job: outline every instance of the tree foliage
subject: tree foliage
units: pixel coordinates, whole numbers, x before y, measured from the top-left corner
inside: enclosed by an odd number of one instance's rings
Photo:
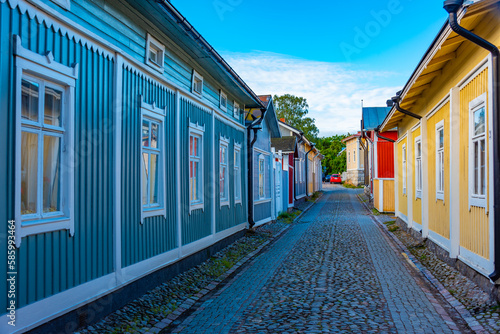
[[[317,138],[316,146],[320,151],[324,158],[322,162],[322,166],[326,167],[325,174],[341,173],[346,171],[346,154],[345,149],[340,155],[339,153],[345,148],[345,144],[341,140],[349,136],[349,134],[346,135],[337,135],[329,137]]]
[[[308,113],[308,104],[306,99],[289,94],[287,94],[280,96],[276,95],[272,98],[275,106],[278,119],[282,118],[286,119],[286,123],[304,132],[304,134],[309,140],[314,142],[317,138],[319,134],[319,131],[315,124],[315,119],[306,116]]]

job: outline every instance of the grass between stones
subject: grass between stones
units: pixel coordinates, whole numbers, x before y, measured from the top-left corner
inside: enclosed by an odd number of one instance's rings
[[[258,228],[254,231],[249,230],[243,237],[199,265],[183,273],[164,283],[118,310],[112,313],[99,322],[78,330],[77,333],[132,333],[150,328],[176,310],[184,301],[197,294],[212,282],[217,283],[221,281],[220,277],[248,254],[255,250],[266,241],[273,238],[278,232],[291,223],[303,211],[295,210],[290,213],[282,213],[276,222],[267,224]]]

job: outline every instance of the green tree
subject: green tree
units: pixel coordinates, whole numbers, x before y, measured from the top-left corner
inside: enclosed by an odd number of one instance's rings
[[[326,174],[339,173],[346,171],[346,151],[341,152],[345,147],[344,143],[341,143],[343,139],[349,136],[349,134],[345,135],[334,135],[336,136],[318,138],[316,141],[316,146],[320,151],[324,157],[322,165],[326,167]]]
[[[308,113],[308,104],[306,99],[289,94],[286,94],[281,96],[275,95],[273,99],[278,119],[282,118],[286,119],[286,123],[304,132],[304,136],[311,141],[315,142],[319,134],[319,131],[315,124],[315,118],[305,117]]]

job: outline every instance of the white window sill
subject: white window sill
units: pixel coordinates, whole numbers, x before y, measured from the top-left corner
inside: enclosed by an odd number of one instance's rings
[[[221,199],[220,205],[220,209],[225,206],[226,206],[230,207],[230,203],[229,200],[223,200]]]
[[[143,209],[141,216],[141,224],[143,224],[145,219],[151,217],[159,216],[163,216],[166,220],[166,209],[164,208],[144,209],[143,207],[142,211]]]
[[[150,66],[150,67],[163,74],[164,70],[164,67],[152,61],[148,58],[146,60],[146,64]]]
[[[189,215],[191,215],[192,211],[198,210],[202,209],[200,210],[204,211],[204,203],[202,202],[203,203],[190,204],[189,211]]]
[[[444,200],[444,193],[436,193],[436,201],[439,200],[445,201]]]
[[[74,234],[74,223],[73,219],[66,217],[61,217],[57,218],[33,220],[21,222],[20,227],[16,226],[16,247],[20,248],[21,239],[26,236],[39,234],[61,230],[69,230],[72,237]]]
[[[263,198],[265,199],[261,199],[254,201],[254,205],[259,204],[270,202],[271,202],[271,199],[269,198]]]
[[[240,199],[236,200],[235,201],[235,205],[239,204],[242,205],[242,200]]]
[[[470,196],[469,199],[469,211],[473,205],[475,207],[486,208],[486,197],[476,197]]]
[[[415,199],[421,199],[422,197],[421,191],[416,191]]]

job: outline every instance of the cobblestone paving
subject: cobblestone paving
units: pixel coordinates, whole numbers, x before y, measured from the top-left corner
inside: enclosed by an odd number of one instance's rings
[[[223,288],[206,297],[194,306],[192,313],[172,324],[165,332],[182,333],[325,333],[332,332],[397,333],[450,333],[454,331],[470,332],[456,324],[428,289],[414,277],[415,273],[406,265],[403,257],[396,252],[386,238],[365,213],[353,195],[360,190],[348,190],[336,185],[333,192],[329,192],[279,239],[252,261],[240,272],[226,283]]]

